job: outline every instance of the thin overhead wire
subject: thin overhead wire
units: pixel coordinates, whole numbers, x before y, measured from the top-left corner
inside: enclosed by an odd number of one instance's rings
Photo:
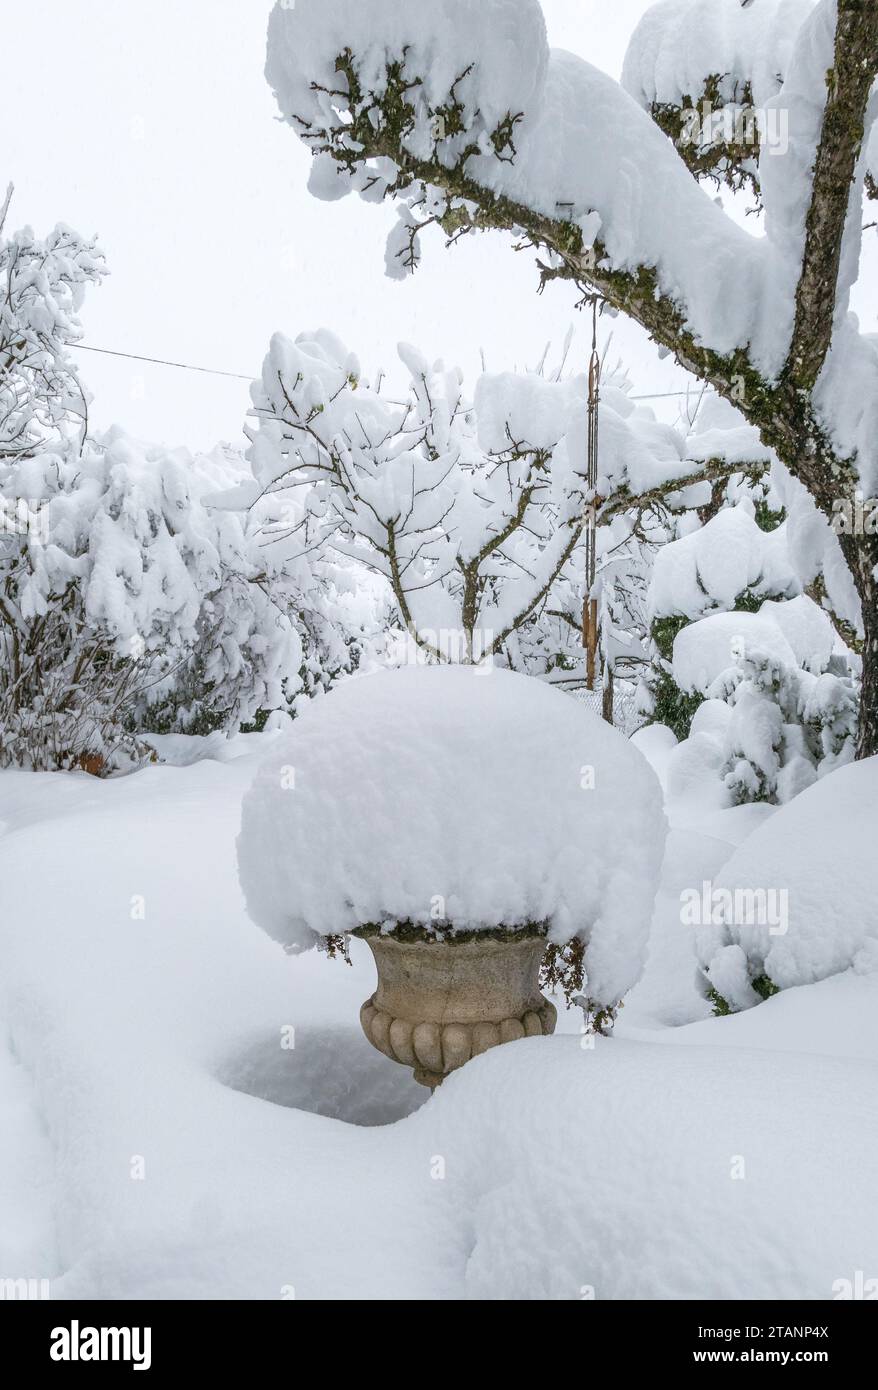
[[[258,373],[246,374],[210,368],[199,365],[117,350],[113,350],[82,343],[70,344],[74,349],[178,369],[194,371],[204,374],[250,382],[258,377]],[[684,397],[689,396],[693,388],[683,390],[629,395],[630,400],[647,400],[663,398]]]
[[[686,397],[696,388],[694,386],[685,390],[677,391],[661,392],[645,394],[632,394],[627,398],[631,400],[645,400],[676,397]]]
[[[157,358],[134,353],[125,352],[98,347],[81,343],[69,345],[76,349],[80,350],[180,369],[188,370],[206,374],[252,382],[254,378],[253,374],[245,374],[209,368],[193,364]]]

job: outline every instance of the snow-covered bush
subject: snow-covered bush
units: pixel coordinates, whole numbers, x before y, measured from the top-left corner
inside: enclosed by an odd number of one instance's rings
[[[799,590],[799,580],[789,554],[789,523],[772,521],[768,530],[756,523],[752,499],[743,495],[733,506],[725,506],[705,524],[663,547],[655,557],[649,593],[654,660],[646,679],[652,719],[669,727],[681,744],[669,760],[669,784],[674,792],[689,791],[698,779],[719,780],[728,802],[784,802],[812,781],[854,756],[857,714],[856,659],[837,634],[827,613]]]
[[[253,919],[290,952],[370,927],[419,929],[428,934],[544,927],[551,947],[566,951],[580,971],[577,987],[595,1012],[613,1010],[640,973],[666,829],[659,785],[645,759],[618,731],[542,682],[494,668],[412,667],[353,679],[312,703],[265,762],[244,802],[238,848],[240,878]]]
[[[789,561],[786,522],[765,532],[753,519],[751,503],[745,499],[721,511],[703,527],[662,548],[656,556],[651,584],[652,635],[659,653],[651,677],[654,719],[666,723],[683,743],[669,761],[670,785],[691,781],[699,762],[706,777],[719,776],[731,802],[785,801],[816,778],[853,757],[857,714],[856,660],[837,635],[827,614],[807,595],[797,594],[798,582]]]
[[[335,556],[377,574],[395,601],[398,626],[430,660],[468,664],[487,659],[529,674],[581,682],[583,610],[586,598],[583,528],[590,506],[597,519],[597,586],[604,667],[630,678],[646,660],[645,602],[652,551],[667,536],[661,492],[670,477],[681,480],[680,508],[694,476],[703,476],[703,461],[687,455],[688,438],[629,399],[630,384],[619,370],[602,374],[598,474],[593,496],[586,485],[588,382],[584,374],[484,373],[468,398],[459,372],[429,362],[411,346],[399,348],[409,381],[402,392],[364,381],[357,359],[329,332],[322,330],[295,340],[276,335],[253,393],[255,420],[249,457],[255,475],[252,496],[272,519],[265,538],[287,555]],[[712,459],[741,448],[739,432],[710,442]],[[743,426],[752,449],[754,432]]]
[[[784,525],[765,531],[755,522],[752,502],[745,497],[735,505],[723,507],[701,527],[693,512],[683,525],[696,527],[658,550],[651,574],[648,603],[653,662],[645,675],[641,699],[652,720],[668,725],[678,739],[686,739],[704,693],[693,681],[683,684],[675,677],[674,662],[680,639],[689,625],[710,614],[734,611],[752,612],[767,597],[789,597],[799,590],[787,557]]]
[[[686,697],[702,701],[692,721],[691,736],[698,740],[708,763],[716,769],[734,804],[757,801],[783,802],[854,756],[858,691],[850,665],[850,655],[838,640],[826,615],[807,595],[782,602],[766,601],[756,613],[740,612],[713,615],[684,629],[674,643],[672,667],[674,679]]]
[[[5,239],[2,234],[12,192],[11,187],[0,209],[0,461],[3,469],[49,443],[84,436],[87,417],[87,400],[66,349],[82,336],[78,314],[87,286],[99,283],[106,273],[103,254],[94,239],[87,239],[60,223],[46,239],[38,239],[28,227]]]
[[[282,707],[298,688],[303,652],[290,615],[266,581],[255,527],[233,511],[213,510],[206,501],[215,490],[241,480],[241,469],[221,454],[193,459],[186,451],[147,447],[114,429],[102,440],[66,450],[39,450],[7,470],[2,493],[8,505],[26,499],[31,522],[0,538],[0,762],[43,768],[81,767],[107,772],[147,755],[139,735],[147,730],[182,731],[235,730],[261,710]]]
[[[878,759],[871,758],[836,770],[773,815],[745,839],[716,877],[711,895],[712,919],[703,921],[697,932],[698,957],[708,986],[721,1010],[747,1008],[773,992],[815,982],[849,969],[864,973],[878,970],[878,928],[874,906],[874,847],[876,808],[878,804]]]
[[[481,378],[473,405],[463,398],[460,373],[429,365],[413,348],[400,349],[410,382],[399,405],[361,380],[358,361],[330,334],[323,331],[295,342],[276,335],[253,397],[258,424],[249,456],[262,494],[302,501],[286,530],[303,551],[334,552],[378,574],[391,589],[402,625],[431,659],[469,663],[509,652],[512,641],[560,579],[581,537],[582,487],[565,448],[565,437],[576,398],[576,383],[554,384],[538,378]]]

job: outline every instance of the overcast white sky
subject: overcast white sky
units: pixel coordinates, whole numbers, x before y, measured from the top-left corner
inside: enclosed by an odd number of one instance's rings
[[[573,288],[556,283],[539,298],[532,260],[498,235],[470,238],[446,252],[441,234],[426,239],[424,262],[414,278],[401,285],[384,277],[384,238],[395,214],[352,198],[337,204],[319,203],[305,191],[310,156],[289,127],[281,125],[262,70],[269,0],[150,0],[149,5],[113,0],[32,0],[6,8],[3,19],[5,116],[0,144],[0,184],[16,183],[9,227],[28,223],[42,233],[60,220],[101,237],[112,274],[85,306],[86,343],[248,374],[258,372],[271,333],[329,326],[357,352],[366,371],[394,364],[396,342],[409,339],[431,356],[461,363],[470,378],[477,372],[481,346],[492,370],[533,364],[549,339],[560,348],[571,321],[579,325],[574,348],[586,352],[586,321],[574,311]],[[116,421],[142,437],[207,448],[219,439],[237,442],[249,400],[247,383],[81,353],[82,375],[95,396],[91,423],[100,428]],[[618,77],[628,37],[648,0],[543,0],[552,44],[578,52]],[[688,380],[672,362],[660,360],[640,329],[619,319],[605,324],[641,391],[671,390]]]

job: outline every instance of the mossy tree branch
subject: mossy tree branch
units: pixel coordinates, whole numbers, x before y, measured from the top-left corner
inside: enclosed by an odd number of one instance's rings
[[[438,144],[431,155],[414,155],[405,144],[416,123],[419,80],[403,80],[400,64],[389,66],[381,97],[362,91],[353,54],[340,53],[336,64],[347,89],[342,96],[346,116],[333,131],[313,130],[303,121],[300,134],[316,153],[328,153],[352,173],[371,159],[391,160],[398,173],[387,189],[387,196],[401,196],[420,186],[444,193],[447,211],[437,219],[451,240],[466,231],[502,230],[524,239],[524,243],[546,254],[550,263],[540,265],[541,288],[554,279],[570,280],[585,297],[595,293],[640,324],[657,344],[671,352],[680,364],[727,399],[759,430],[762,439],[806,486],[828,518],[835,500],[853,490],[856,476],[853,461],[838,458],[808,399],[789,376],[769,383],[752,362],[745,347],[723,354],[698,339],[687,325],[684,308],[661,290],[656,267],[643,264],[634,270],[614,269],[601,242],[586,246],[580,226],[560,217],[553,217],[484,187],[467,171],[471,156],[481,153],[477,146],[465,146],[451,165],[441,159]],[[515,118],[511,115],[494,136],[499,155],[514,156]]]
[[[805,251],[796,296],[796,319],[785,375],[801,393],[812,391],[830,348],[836,302],[842,243],[851,190],[862,145],[866,111],[872,85],[878,75],[878,5],[871,0],[838,0],[834,66],[827,74],[827,98],[813,176],[811,200],[807,218]]]

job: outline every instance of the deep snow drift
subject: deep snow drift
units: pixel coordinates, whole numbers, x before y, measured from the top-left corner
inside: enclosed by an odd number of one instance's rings
[[[242,795],[277,736],[262,734],[223,747],[224,760],[156,768],[102,784],[82,774],[1,774],[0,1004],[5,1049],[0,1067],[0,1276],[49,1277],[53,1297],[440,1298],[831,1297],[834,1281],[874,1267],[878,1255],[878,1213],[873,1200],[878,1132],[876,976],[847,974],[786,992],[734,1018],[714,1019],[695,987],[692,929],[680,925],[679,888],[715,874],[740,839],[771,815],[769,808],[742,807],[713,816],[674,812],[645,978],[629,997],[614,1039],[588,1044],[576,1013],[561,1014],[557,1036],[508,1045],[471,1062],[428,1100],[405,1071],[374,1052],[358,1030],[358,1006],[375,986],[369,953],[355,942],[353,969],[311,952],[291,959],[248,920],[236,880],[235,847]]]
[[[716,879],[716,890],[751,891],[757,886],[786,895],[782,923],[771,933],[753,912],[750,920],[702,925],[697,938],[698,957],[721,993],[740,1009],[756,1003],[747,975],[766,975],[780,988],[811,984],[851,967],[856,973],[871,974],[878,966],[878,911],[874,893],[875,809],[878,804],[878,759],[869,759],[843,767],[799,795],[737,849]]]

